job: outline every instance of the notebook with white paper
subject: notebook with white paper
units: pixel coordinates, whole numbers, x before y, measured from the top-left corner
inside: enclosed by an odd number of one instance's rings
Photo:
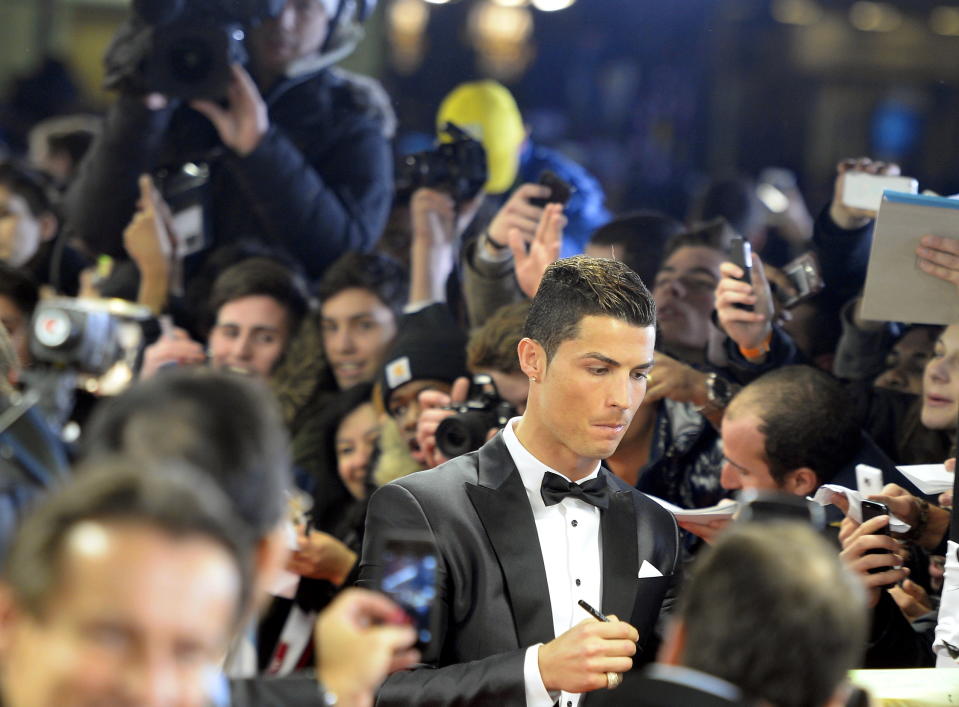
[[[954,475],[946,470],[944,464],[927,464],[921,465],[897,466],[897,468],[923,493],[928,495],[940,494],[953,488]]]
[[[875,226],[864,291],[861,315],[866,320],[948,325],[959,321],[959,295],[954,285],[927,274],[918,268],[916,250],[922,236],[929,234],[959,239],[959,200],[936,196],[918,195],[886,191],[884,195]]]

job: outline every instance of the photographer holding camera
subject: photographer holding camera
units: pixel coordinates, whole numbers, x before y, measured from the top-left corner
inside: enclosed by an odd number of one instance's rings
[[[294,256],[315,279],[344,251],[370,249],[384,225],[392,193],[389,140],[394,116],[378,83],[331,68],[354,48],[362,34],[360,26],[376,0],[248,0],[244,2],[138,0],[133,18],[120,30],[107,56],[107,85],[121,92],[69,195],[69,229],[97,252],[122,255],[122,233],[133,212],[139,174],[153,172],[173,210],[188,278],[211,248],[249,236]]]

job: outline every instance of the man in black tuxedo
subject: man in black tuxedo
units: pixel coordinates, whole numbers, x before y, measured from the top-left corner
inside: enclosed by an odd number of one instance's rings
[[[656,663],[641,674],[630,674],[616,693],[617,704],[630,707],[742,707],[774,704],[778,707],[838,707],[849,704],[850,688],[845,682],[847,671],[859,665],[865,644],[868,622],[864,594],[854,575],[838,560],[834,548],[807,524],[780,521],[737,524],[703,552],[683,590]]]
[[[420,667],[390,676],[377,695],[378,705],[573,705],[607,703],[622,673],[653,658],[656,624],[678,570],[678,530],[672,515],[600,466],[600,461],[614,452],[645,394],[648,373],[653,364],[655,304],[639,277],[621,262],[577,256],[550,265],[533,300],[518,352],[521,368],[531,381],[527,410],[479,450],[382,487],[371,497],[359,584],[372,585],[380,569],[378,547],[392,533],[424,532],[435,543],[439,575],[438,626]],[[588,616],[576,604],[581,598],[614,618],[606,624]]]

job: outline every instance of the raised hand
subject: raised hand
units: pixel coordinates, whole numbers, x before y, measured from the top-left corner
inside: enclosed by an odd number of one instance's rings
[[[723,276],[716,289],[716,307],[718,319],[723,330],[742,349],[755,349],[760,347],[770,334],[774,315],[774,306],[770,288],[760,258],[753,252],[751,274],[752,284],[739,280],[744,274],[742,269],[734,263],[728,262],[720,264],[720,270]],[[740,308],[738,304],[753,306],[753,311]]]
[[[453,410],[447,409],[452,403],[461,403],[466,401],[469,393],[470,381],[465,377],[460,377],[454,382],[450,394],[435,390],[424,390],[418,395],[421,411],[417,424],[417,431],[416,436],[420,451],[424,456],[426,465],[431,468],[449,460],[438,448],[436,441],[436,431],[443,420],[455,414]]]
[[[959,240],[942,236],[926,235],[920,239],[920,246],[916,248],[917,262],[920,269],[933,276],[950,283],[957,288],[959,294]]]
[[[290,556],[287,566],[289,571],[304,577],[326,580],[338,586],[344,583],[357,561],[357,554],[335,537],[326,533],[314,530],[307,535],[301,527],[298,531],[297,548]]]
[[[381,594],[361,589],[352,588],[344,591],[320,614],[315,631],[317,663],[317,676],[325,688],[336,694],[337,704],[346,707],[365,707],[372,704],[374,692],[385,677],[392,672],[410,667],[419,659],[419,653],[413,649],[415,633],[401,608]]]
[[[508,245],[511,231],[518,230],[524,242],[529,243],[533,240],[543,215],[543,208],[532,204],[529,200],[539,198],[548,198],[551,194],[549,187],[532,183],[522,185],[514,191],[495,216],[488,229],[489,238],[493,241],[493,247],[504,248]]]
[[[842,541],[843,549],[839,556],[847,567],[859,576],[867,593],[867,603],[870,608],[875,607],[878,602],[883,587],[900,582],[908,576],[909,569],[901,566],[908,556],[908,551],[899,542],[888,535],[875,534],[889,524],[889,516],[883,515],[871,519],[860,525]],[[870,574],[869,570],[884,567],[891,568],[881,572]],[[868,551],[881,550],[873,555]]]
[[[845,159],[838,164],[832,202],[829,211],[830,218],[840,227],[846,230],[853,230],[863,227],[876,217],[876,212],[846,206],[842,199],[845,186],[845,175],[851,172],[862,172],[870,174],[889,176],[898,176],[901,172],[898,164],[879,161],[873,161],[865,156],[857,159]]]
[[[270,125],[267,107],[254,81],[247,71],[239,63],[231,66],[232,77],[227,90],[228,103],[226,109],[214,101],[204,100],[195,100],[190,103],[191,107],[204,115],[213,123],[223,143],[241,157],[249,155],[258,145],[268,130]]]
[[[546,268],[558,259],[562,242],[562,236],[567,220],[563,213],[563,206],[559,204],[548,204],[544,209],[532,240],[527,244],[524,233],[517,227],[509,232],[509,245],[514,257],[514,267],[517,280],[522,291],[531,298],[535,295]]]

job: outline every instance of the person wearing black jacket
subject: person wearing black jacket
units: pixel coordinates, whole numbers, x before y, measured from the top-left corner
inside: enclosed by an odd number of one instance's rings
[[[198,192],[204,215],[204,238],[197,254],[185,260],[188,278],[210,249],[248,236],[295,256],[313,279],[346,250],[369,250],[381,233],[392,196],[391,159],[388,140],[393,116],[379,84],[330,68],[359,40],[359,28],[337,0],[313,0],[287,3],[279,15],[247,30],[247,46],[251,60],[246,68],[235,64],[226,107],[209,101],[192,101],[189,105],[165,96],[121,94],[68,195],[68,228],[95,252],[122,255],[122,231],[134,211],[139,173],[189,168],[194,177],[208,167],[208,178]]]

